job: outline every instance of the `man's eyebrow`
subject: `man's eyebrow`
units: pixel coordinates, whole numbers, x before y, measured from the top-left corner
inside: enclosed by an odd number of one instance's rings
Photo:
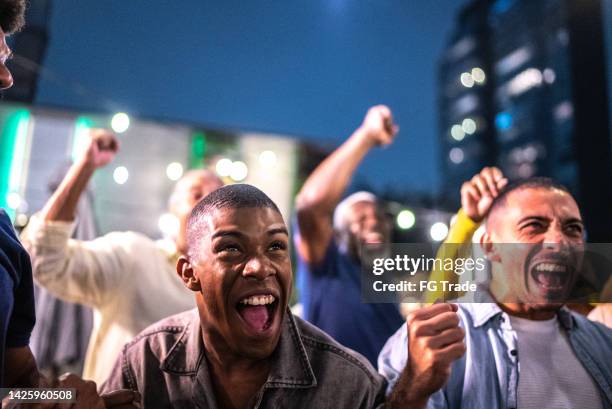
[[[211,239],[214,239],[220,237],[233,237],[240,238],[244,236],[241,232],[234,230],[221,230],[212,234]]]
[[[288,230],[284,227],[277,227],[279,228],[274,228],[269,230],[268,233],[270,235],[279,234],[284,234],[288,236],[289,235]]]
[[[564,224],[570,224],[577,223],[581,225],[584,225],[584,223],[581,219],[573,217],[563,221]]]
[[[527,221],[546,221],[546,222],[550,221],[550,219],[546,217],[540,216],[535,216],[532,215],[528,216],[523,217],[525,218],[520,219],[518,223],[520,224]]]
[[[541,216],[527,216],[519,220],[519,224],[523,223],[527,221],[540,221],[549,222],[550,220],[549,218]],[[576,223],[583,225],[584,223],[581,219],[573,217],[563,220],[563,224]]]

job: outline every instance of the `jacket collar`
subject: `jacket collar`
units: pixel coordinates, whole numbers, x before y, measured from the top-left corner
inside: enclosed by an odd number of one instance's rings
[[[315,387],[317,382],[302,340],[300,332],[294,317],[288,308],[284,320],[283,330],[276,349],[272,356],[272,366],[265,387],[271,388],[276,387],[280,388],[284,387],[303,388]]]
[[[284,387],[301,388],[315,387],[317,382],[304,346],[299,329],[291,312],[287,309],[284,319],[281,336],[278,345],[271,357],[272,363],[270,373],[264,387],[271,388],[280,388]],[[162,361],[159,368],[165,372],[180,375],[195,375],[201,372],[206,372],[205,377],[208,381],[208,368],[204,351],[204,347],[200,331],[200,319],[196,308],[189,313],[187,322],[179,338]]]
[[[463,309],[471,318],[475,328],[482,326],[495,317],[499,315],[504,315],[506,314],[498,305],[490,294],[487,287],[479,286],[478,291],[477,301],[471,303],[465,304]],[[568,331],[572,329],[574,325],[574,320],[570,311],[565,305],[558,310],[557,315],[558,319],[563,328]]]

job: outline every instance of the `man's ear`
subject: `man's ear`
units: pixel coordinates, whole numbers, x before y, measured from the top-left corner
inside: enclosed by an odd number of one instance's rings
[[[499,254],[497,245],[494,242],[490,233],[486,229],[485,232],[481,235],[480,240],[480,245],[486,258],[491,262],[502,262]]]
[[[180,256],[177,262],[176,270],[178,275],[184,283],[186,287],[192,291],[197,292],[201,292],[201,286],[200,282],[190,261],[189,258],[183,255],[184,256]]]

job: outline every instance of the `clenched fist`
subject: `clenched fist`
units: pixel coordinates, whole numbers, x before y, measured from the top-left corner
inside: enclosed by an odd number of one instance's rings
[[[395,136],[399,130],[399,127],[393,123],[393,117],[390,109],[384,105],[378,105],[369,109],[360,128],[367,141],[375,145],[383,146],[392,143]]]
[[[462,208],[466,215],[475,222],[481,222],[487,215],[494,200],[502,189],[507,185],[508,181],[497,167],[485,167],[480,173],[474,176],[471,180],[464,183],[461,188],[461,200]]]
[[[465,332],[459,325],[458,307],[454,304],[435,304],[414,311],[407,316],[408,354],[408,360],[405,368],[389,399],[388,407],[393,408],[399,407],[424,408],[430,396],[445,385],[450,375],[452,362],[464,355],[466,348],[464,342]]]
[[[83,154],[82,160],[87,164],[96,168],[102,167],[111,162],[117,153],[119,148],[119,142],[113,133],[105,129],[95,128],[90,130],[90,140]]]

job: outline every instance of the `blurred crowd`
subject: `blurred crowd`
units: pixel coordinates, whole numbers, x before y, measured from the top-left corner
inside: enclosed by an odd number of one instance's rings
[[[478,288],[478,302],[462,302],[462,294],[430,291],[422,305],[362,302],[361,272],[370,248],[384,253],[391,244],[392,225],[380,200],[370,192],[347,193],[354,173],[371,149],[391,145],[400,131],[388,106],[371,106],[359,127],[310,174],[295,199],[295,218],[290,230],[276,205],[261,189],[245,184],[225,185],[214,173],[204,169],[189,170],[177,183],[169,199],[169,211],[181,222],[172,249],[137,232],[113,232],[96,238],[91,231],[74,233],[87,219],[80,209],[93,173],[111,162],[121,147],[112,132],[97,128],[90,132],[88,145],[57,184],[45,206],[33,216],[18,238],[6,213],[0,210],[0,388],[75,388],[78,394],[74,407],[221,408],[461,408],[610,408],[612,403],[612,311],[609,304],[587,303],[569,306],[565,301],[574,283],[569,277],[581,260],[573,250],[585,244],[585,231],[579,205],[563,185],[541,176],[510,183],[498,168],[486,167],[456,190],[462,201],[445,243],[458,245],[440,248],[438,257],[453,258],[470,246],[478,229],[478,242],[491,266],[488,284]],[[0,83],[3,90],[12,85],[12,77],[5,64],[11,53],[5,40],[23,24],[23,1],[0,0]],[[75,375],[42,372],[30,345],[35,327],[47,348],[76,356]],[[297,256],[296,285],[300,308],[288,308],[293,286],[291,247]],[[458,282],[458,274],[436,269],[427,277],[431,281]],[[1,407],[18,407],[20,403],[5,396]],[[57,315],[58,304],[72,312]],[[60,326],[58,315],[70,317]],[[39,407],[56,407],[50,401]]]

